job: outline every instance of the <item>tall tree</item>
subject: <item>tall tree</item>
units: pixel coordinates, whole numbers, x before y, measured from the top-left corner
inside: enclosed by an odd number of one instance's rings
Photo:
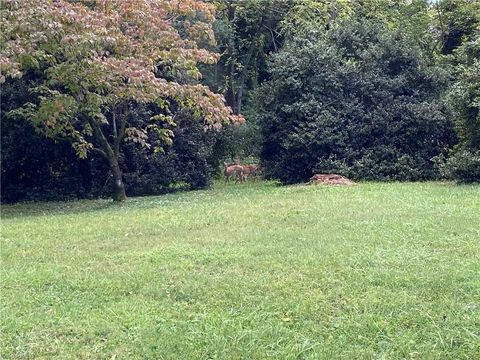
[[[448,94],[451,105],[454,111],[456,128],[459,139],[459,144],[454,148],[452,153],[446,164],[445,171],[448,176],[454,179],[464,182],[480,182],[480,23],[477,30],[470,37],[470,38],[455,49],[453,61],[455,65],[453,69],[454,80]]]
[[[459,141],[453,149],[446,163],[441,159],[440,163],[446,176],[459,181],[468,182],[480,181],[480,52],[480,2],[476,0],[436,0],[433,5],[435,12],[435,16],[432,27],[437,29],[439,46],[441,55],[439,58],[451,76],[451,82],[447,96],[453,111],[456,129]]]
[[[225,84],[224,89],[227,102],[238,115],[242,110],[247,81],[252,79],[259,70],[256,62],[257,58],[277,49],[280,41],[279,26],[290,6],[289,2],[278,0],[248,0],[244,1],[218,0],[216,4],[218,14],[216,24],[218,47],[221,57],[218,64],[221,74],[220,82]]]
[[[472,40],[475,35],[475,32],[480,22],[480,2],[477,0],[438,0],[434,2],[435,13],[437,20],[436,26],[440,32],[441,54],[446,55],[451,54],[466,41]]]
[[[214,6],[205,1],[191,0],[174,1],[168,0],[143,1],[117,0],[70,1],[62,0],[30,0],[20,1],[8,0],[3,2],[1,12],[1,35],[0,39],[2,82],[26,73],[35,74],[35,81],[31,82],[32,101],[11,113],[29,118],[37,129],[50,137],[69,138],[79,157],[86,157],[89,152],[95,152],[107,159],[114,179],[113,199],[117,201],[125,200],[125,189],[119,164],[122,140],[129,140],[148,148],[150,133],[167,141],[171,138],[176,108],[191,108],[196,115],[203,117],[206,128],[220,128],[222,123],[243,122],[243,117],[233,115],[231,109],[224,104],[223,97],[212,92],[208,88],[195,82],[201,76],[197,63],[215,63],[219,57],[204,47],[215,42],[211,25],[214,19]],[[130,106],[154,101],[158,110],[157,114],[140,126],[130,126],[127,114]]]
[[[232,107],[235,113],[241,113],[249,120],[240,127],[228,126],[216,137],[215,152],[219,159],[227,157],[233,158],[258,157],[260,133],[256,119],[257,113],[253,99],[253,90],[268,78],[267,66],[270,54],[279,50],[282,46],[283,36],[280,32],[280,26],[292,4],[292,1],[276,0],[247,0],[243,1],[227,0],[214,0],[217,9],[215,22],[213,26],[217,42],[216,51],[221,54],[220,58],[217,64],[205,67],[207,71],[204,81],[217,91],[225,94],[227,104]]]

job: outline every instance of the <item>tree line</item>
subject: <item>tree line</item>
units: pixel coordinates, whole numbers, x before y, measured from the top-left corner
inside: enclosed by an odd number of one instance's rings
[[[307,180],[313,173],[337,173],[355,179],[395,180],[453,179],[464,182],[480,181],[480,2],[474,0],[404,1],[382,0],[347,1],[343,0],[217,0],[212,2],[195,0],[139,2],[97,1],[4,1],[1,8],[2,156],[2,201],[45,200],[111,196],[120,202],[127,196],[146,195],[207,187],[225,159],[239,158],[260,160],[265,176],[288,184]]]

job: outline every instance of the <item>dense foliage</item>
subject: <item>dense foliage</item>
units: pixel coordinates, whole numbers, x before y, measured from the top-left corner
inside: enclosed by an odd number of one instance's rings
[[[451,56],[447,58],[452,67],[453,83],[449,92],[449,100],[454,112],[454,118],[459,141],[446,161],[442,163],[444,173],[447,177],[464,182],[480,182],[480,2],[468,4],[471,5],[463,10],[453,3],[448,3],[450,12],[462,11],[462,22],[458,23],[458,17],[449,14],[450,33],[457,35],[454,41],[447,37],[445,42],[448,46]]]
[[[223,159],[259,157],[260,134],[257,119],[257,110],[252,99],[255,89],[269,77],[267,66],[269,56],[280,48],[283,41],[281,30],[282,23],[294,2],[279,0],[247,0],[243,1],[229,0],[216,0],[217,11],[214,29],[217,42],[215,49],[220,55],[219,61],[213,66],[204,68],[205,72],[204,82],[216,91],[224,93],[227,105],[231,107],[235,113],[241,113],[249,120],[240,127],[232,126],[225,126],[225,131],[218,134],[215,150],[219,157]]]
[[[401,31],[391,31],[379,22],[363,18],[351,18],[324,34],[313,32],[302,38],[295,38],[275,56],[271,67],[272,79],[261,90],[263,144],[262,155],[268,174],[285,182],[304,181],[316,172],[326,173],[333,172],[359,179],[384,179],[407,180],[431,179],[438,176],[432,158],[441,154],[454,144],[455,138],[449,109],[446,103],[439,99],[443,78],[440,70],[425,63],[415,49]]]
[[[28,121],[6,117],[2,122],[2,154],[1,191],[2,201],[9,202],[32,200],[64,200],[78,198],[110,197],[113,178],[108,172],[109,164],[101,155],[92,154],[85,159],[78,158],[68,141],[58,141],[36,134]],[[125,181],[126,193],[130,196],[162,194],[167,192],[196,189],[208,186],[211,173],[214,169],[208,161],[212,156],[212,152],[215,141],[214,133],[204,131],[203,121],[195,119],[189,112],[179,112],[176,117],[176,126],[173,131],[175,141],[169,146],[164,146],[162,152],[145,151],[131,142],[123,144],[119,162]],[[150,116],[147,107],[136,108],[133,114],[138,120]]]
[[[480,181],[479,58],[480,2],[476,0],[378,0],[374,1],[320,0],[213,0],[163,0],[141,1],[98,0],[20,1],[9,0],[2,2],[0,32],[2,102],[2,201],[109,196],[121,201],[126,195],[145,195],[207,186],[224,160],[262,161],[267,175],[288,182],[302,181],[314,172],[338,172],[358,179],[429,179],[441,177],[467,182]]]

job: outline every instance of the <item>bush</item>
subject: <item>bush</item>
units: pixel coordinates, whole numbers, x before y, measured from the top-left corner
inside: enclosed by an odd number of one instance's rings
[[[14,202],[24,200],[64,200],[81,197],[87,197],[95,185],[95,179],[91,177],[90,161],[78,159],[70,144],[60,139],[56,140],[48,139],[37,133],[31,123],[20,117],[9,116],[8,112],[13,109],[28,101],[35,102],[37,98],[29,92],[26,84],[27,80],[31,82],[31,74],[26,74],[21,80],[9,80],[2,85],[1,102],[2,119],[1,124],[1,202]]]
[[[443,170],[445,175],[460,182],[480,182],[480,59],[480,30],[472,35],[471,39],[462,44],[458,49],[454,51],[456,64],[454,72],[455,80],[449,91],[449,100],[454,111],[456,128],[459,139],[459,143],[456,150],[451,157],[443,165]]]
[[[177,125],[174,129],[174,140],[172,145],[165,148],[165,153],[157,153],[151,152],[147,154],[132,144],[126,144],[124,148],[125,157],[122,162],[126,186],[127,195],[132,196],[161,194],[181,190],[191,190],[205,188],[210,184],[210,175],[212,169],[207,160],[211,156],[214,143],[214,132],[205,132],[201,121],[193,118],[189,113],[179,113],[176,117]]]
[[[55,141],[44,137],[36,133],[29,122],[18,118],[14,119],[4,116],[2,120],[2,145],[1,198],[2,202],[35,201],[51,201],[84,198],[109,197],[111,189],[108,163],[103,159],[94,158],[96,154],[89,154],[87,159],[78,159],[69,142]],[[208,186],[211,168],[207,161],[211,155],[215,135],[210,132],[205,132],[200,119],[194,119],[189,113],[181,113],[176,116],[177,125],[174,129],[175,138],[172,145],[164,148],[165,153],[157,153],[140,149],[131,143],[124,143],[121,163],[128,196],[152,195],[184,190],[204,188]],[[132,116],[146,116],[146,110],[137,108]]]
[[[442,72],[438,69],[424,63],[419,53],[401,33],[389,30],[372,20],[353,18],[324,34],[317,33],[291,40],[275,57],[270,68],[272,78],[258,93],[263,140],[261,157],[268,176],[289,183],[304,181],[316,172],[328,173],[333,172],[356,179],[409,180],[435,179],[440,173],[431,159],[446,152],[456,141],[450,109],[446,102],[439,100],[446,82]]]
[[[453,155],[442,165],[442,169],[445,176],[450,179],[455,180],[459,182],[465,183],[469,183],[480,182],[480,151],[473,152],[467,150],[463,150],[457,152]]]

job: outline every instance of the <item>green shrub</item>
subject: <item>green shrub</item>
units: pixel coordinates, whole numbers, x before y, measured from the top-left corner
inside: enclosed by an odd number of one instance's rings
[[[446,177],[460,182],[467,183],[480,182],[480,151],[473,152],[467,150],[459,151],[446,160],[442,167],[443,172]]]
[[[274,58],[270,69],[272,78],[258,93],[260,108],[260,121],[263,137],[261,157],[267,176],[289,183],[304,181],[316,172],[334,172],[358,179],[405,180],[420,180],[436,178],[440,173],[431,159],[447,151],[456,141],[451,112],[447,103],[440,96],[445,87],[446,78],[441,70],[425,63],[420,54],[400,32],[387,29],[380,23],[363,18],[353,18],[324,34],[319,32],[290,40]]]

